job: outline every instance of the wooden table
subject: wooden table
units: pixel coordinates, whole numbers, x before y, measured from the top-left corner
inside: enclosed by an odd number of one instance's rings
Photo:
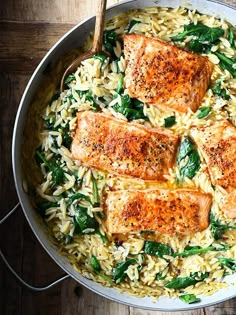
[[[87,0],[8,0],[0,3],[0,98],[1,113],[0,132],[0,219],[18,201],[13,180],[11,162],[11,141],[15,116],[22,93],[34,69],[52,45],[68,30],[83,19],[95,13],[95,1]],[[45,292],[35,293],[21,287],[9,273],[0,260],[0,314],[9,315],[59,314],[116,315],[160,315],[169,313],[147,311],[136,309],[113,302],[99,296],[80,286],[72,278]],[[42,285],[60,276],[62,272],[58,266],[50,259],[34,236],[22,212],[18,210],[1,229],[0,243],[2,249],[17,272],[23,276],[28,282],[37,285]],[[172,314],[198,315],[203,314],[236,314],[236,299],[211,307],[194,311],[171,313]],[[119,1],[120,0],[108,0],[108,6]],[[236,6],[236,0],[226,1]]]

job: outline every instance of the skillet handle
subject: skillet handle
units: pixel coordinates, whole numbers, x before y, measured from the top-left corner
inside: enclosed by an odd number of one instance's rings
[[[7,260],[0,248],[0,256],[8,269],[14,276],[18,281],[20,284],[33,291],[39,292],[42,291],[46,290],[52,287],[62,281],[69,278],[70,277],[69,275],[65,275],[54,281],[45,286],[41,287],[36,287],[29,284],[22,279],[10,265]],[[17,203],[9,212],[8,214],[3,217],[0,221],[0,225],[6,221],[20,206],[20,203]]]

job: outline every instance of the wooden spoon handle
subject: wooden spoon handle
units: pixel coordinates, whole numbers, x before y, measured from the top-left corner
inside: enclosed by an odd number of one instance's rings
[[[98,0],[97,7],[96,15],[95,30],[94,34],[93,45],[91,51],[95,54],[101,52],[102,48],[103,36],[103,32],[105,16],[106,6],[107,0]]]

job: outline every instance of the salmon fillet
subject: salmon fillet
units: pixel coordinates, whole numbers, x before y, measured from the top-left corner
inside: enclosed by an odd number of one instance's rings
[[[86,165],[115,174],[118,174],[140,178],[148,180],[165,180],[164,174],[168,174],[168,169],[174,165],[176,152],[178,141],[178,137],[174,135],[169,130],[154,128],[148,128],[140,124],[122,121],[107,115],[100,113],[95,113],[91,111],[85,111],[77,114],[77,129],[73,140],[71,149],[73,158],[81,161]]]
[[[131,34],[124,36],[124,53],[126,62],[125,79],[125,84],[128,94],[132,97],[138,98],[142,102],[175,110],[186,113],[189,107],[194,112],[199,107],[208,87],[213,69],[213,64],[207,58],[191,52],[185,51],[169,43],[161,41],[156,38],[150,38],[143,35]]]
[[[105,206],[107,218],[106,222],[108,230],[111,234],[122,233],[129,233],[147,230],[152,230],[167,234],[180,233],[192,233],[204,230],[209,226],[209,215],[212,199],[211,195],[197,191],[188,189],[171,190],[163,189],[149,189],[147,190],[125,190],[110,192],[108,193]]]
[[[191,134],[198,146],[203,157],[206,162],[211,179],[213,185],[222,187],[224,189],[217,189],[221,195],[220,202],[220,206],[226,215],[231,218],[236,218],[236,129],[230,122],[225,119],[219,121],[215,121],[211,126],[197,127],[191,128]],[[224,190],[224,194],[220,193]]]

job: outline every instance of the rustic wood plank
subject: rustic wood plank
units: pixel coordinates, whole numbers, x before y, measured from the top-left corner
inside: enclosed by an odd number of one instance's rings
[[[96,6],[94,1],[80,0],[81,1],[73,0],[44,0],[38,1],[32,0],[22,1],[8,0],[6,5],[2,5],[0,8],[0,19],[4,20],[17,21],[35,21],[57,23],[77,23],[81,21],[89,16],[95,15]],[[107,0],[107,8],[113,4],[120,2],[122,2],[118,0]]]
[[[20,97],[19,92],[23,87],[26,81],[25,75],[12,77],[8,74],[0,71],[0,107],[1,111],[0,136],[0,181],[1,185],[0,202],[1,206],[0,211],[0,216],[1,218],[15,205],[18,200],[17,199],[12,173],[11,162],[11,140],[15,114],[18,106],[18,102]],[[1,249],[8,259],[13,268],[18,272],[21,272],[22,261],[24,253],[23,252],[23,225],[22,223],[24,219],[22,212],[18,211],[14,216],[10,217],[7,221],[1,228],[1,235],[0,239],[1,243]],[[6,268],[0,259],[0,314],[7,314],[11,315],[16,314],[21,308],[21,287],[16,283],[15,279],[6,272]]]
[[[201,309],[189,311],[171,312],[154,311],[148,310],[144,310],[136,308],[130,308],[130,315],[205,315],[204,309]]]
[[[7,22],[0,22],[1,37],[0,46],[1,55],[0,56],[0,66],[1,72],[22,72],[31,74],[44,56],[55,43],[68,31],[75,25],[73,24],[39,23],[31,23]]]
[[[62,294],[64,302],[62,306],[62,314],[75,315],[84,315],[86,309],[86,315],[94,315],[92,314],[101,315],[129,315],[129,308],[126,306],[109,300],[103,297],[99,296],[91,291],[77,284],[76,284],[74,280],[69,280],[67,284],[62,286]]]
[[[213,315],[211,314],[218,315],[235,315],[236,313],[236,299],[232,299],[223,303],[217,304],[213,306],[209,307],[205,309],[205,315]]]

